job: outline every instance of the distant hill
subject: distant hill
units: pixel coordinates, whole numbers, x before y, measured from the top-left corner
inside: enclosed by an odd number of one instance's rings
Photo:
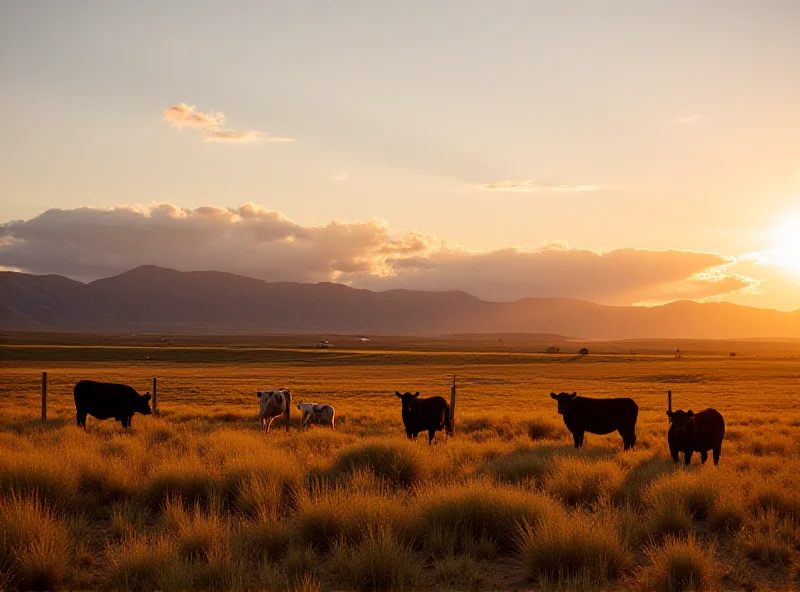
[[[284,282],[273,283],[221,272],[184,272],[152,266],[143,266],[125,273],[85,284],[55,275],[41,276],[12,272],[0,272],[0,317],[3,329],[100,332],[117,331],[196,333],[362,333],[392,335],[546,333],[590,339],[685,338],[704,339],[769,338],[800,338],[800,310],[789,313],[722,303],[698,303],[683,301],[652,308],[604,306],[570,298],[530,298],[512,302],[487,302],[463,292],[433,292],[402,290],[375,292],[329,283],[307,284]]]

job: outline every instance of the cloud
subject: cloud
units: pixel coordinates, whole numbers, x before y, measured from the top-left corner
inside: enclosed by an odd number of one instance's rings
[[[223,113],[204,113],[197,111],[195,106],[191,106],[182,103],[169,107],[162,112],[162,120],[170,123],[178,128],[187,127],[210,128],[216,129],[220,127],[224,124],[225,116]]]
[[[683,115],[674,118],[673,122],[677,124],[686,125],[693,124],[701,122],[704,118],[702,114],[696,113],[691,113]]]
[[[339,182],[344,181],[349,177],[346,173],[341,173],[330,178],[332,179],[330,180]]]
[[[166,108],[162,113],[162,120],[169,123],[178,128],[192,127],[202,130],[202,142],[231,143],[251,143],[259,141],[278,142],[294,142],[293,138],[272,136],[261,131],[253,131],[237,132],[223,128],[225,121],[225,114],[218,112],[204,113],[197,111],[196,107],[182,103]]]
[[[551,185],[539,183],[533,180],[511,181],[507,180],[505,181],[479,184],[478,188],[484,190],[518,192],[536,192],[540,191],[559,192],[590,192],[605,189],[605,186],[584,184],[576,185]]]
[[[657,301],[718,298],[752,289],[756,281],[728,269],[737,262],[717,254],[679,250],[660,251],[630,248],[597,251],[573,248],[563,241],[551,241],[536,249],[505,249],[477,252],[447,242],[425,232],[392,232],[384,221],[336,222],[315,226],[302,226],[275,211],[250,203],[232,209],[209,206],[189,210],[165,203],[142,207],[51,209],[29,220],[13,221],[0,225],[0,266],[40,274],[55,273],[86,281],[116,274],[146,263],[184,270],[218,270],[274,281],[336,281],[359,287],[380,290],[396,288],[431,290],[463,290],[489,300],[514,300],[525,297],[569,297],[609,304],[627,304]]]

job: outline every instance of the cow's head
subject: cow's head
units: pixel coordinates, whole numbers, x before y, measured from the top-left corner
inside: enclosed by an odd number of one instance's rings
[[[690,419],[694,414],[691,409],[685,412],[680,410],[674,412],[670,411],[666,412],[673,427],[674,433],[681,434],[685,432]]]
[[[302,409],[302,406],[306,403],[302,400],[300,401],[299,401],[297,405],[297,409],[300,410]]]
[[[136,403],[136,407],[135,411],[143,415],[148,415],[152,414],[152,410],[150,404],[151,396],[149,392],[148,392],[143,395],[140,395]]]
[[[551,392],[550,396],[558,402],[558,413],[563,414],[567,412],[571,406],[573,401],[577,397],[577,393],[568,394],[564,392],[557,394]]]
[[[402,409],[404,412],[409,410],[413,401],[419,397],[419,392],[412,394],[408,392],[402,394],[396,390],[396,396],[401,399],[402,403]]]

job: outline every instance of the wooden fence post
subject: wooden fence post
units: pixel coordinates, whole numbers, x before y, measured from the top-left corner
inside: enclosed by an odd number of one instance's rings
[[[451,389],[450,412],[450,419],[451,433],[454,433],[455,423],[456,397],[456,377],[457,376],[453,375],[453,383]]]
[[[152,395],[153,407],[153,414],[157,419],[159,415],[157,397],[157,378],[153,377]]]
[[[668,412],[671,412],[672,410],[672,394],[670,389],[668,392]]]
[[[42,422],[46,422],[47,417],[46,414],[47,383],[47,372],[42,372],[42,379],[41,402],[41,418]]]

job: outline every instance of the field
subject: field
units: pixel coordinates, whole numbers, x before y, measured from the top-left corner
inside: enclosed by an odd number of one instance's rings
[[[503,352],[486,342],[389,342],[355,350],[314,350],[292,343],[203,344],[111,343],[86,338],[68,343],[60,339],[0,345],[0,589],[166,589],[373,590],[404,589],[791,590],[800,582],[800,345],[748,345],[752,351],[732,359],[721,344],[714,353],[695,351],[681,359],[640,344],[637,349],[604,347],[587,356],[534,354],[520,343]],[[640,407],[636,450],[623,452],[620,436],[586,436],[586,448],[576,451],[549,395],[552,390],[599,397],[632,396]],[[127,434],[115,422],[89,419],[87,434],[75,427],[72,387],[81,378],[124,382],[144,393],[156,375],[161,418],[136,416]],[[673,408],[715,408],[724,414],[727,427],[720,466],[675,466],[667,454],[666,390],[673,391]],[[396,390],[448,397],[453,373],[458,379],[455,437],[438,436],[435,446],[405,441]],[[268,435],[258,430],[256,389],[291,388],[295,401],[328,402],[336,407],[338,428],[299,430],[296,408],[289,434],[278,419]],[[41,372],[48,371],[48,422],[39,421]]]

